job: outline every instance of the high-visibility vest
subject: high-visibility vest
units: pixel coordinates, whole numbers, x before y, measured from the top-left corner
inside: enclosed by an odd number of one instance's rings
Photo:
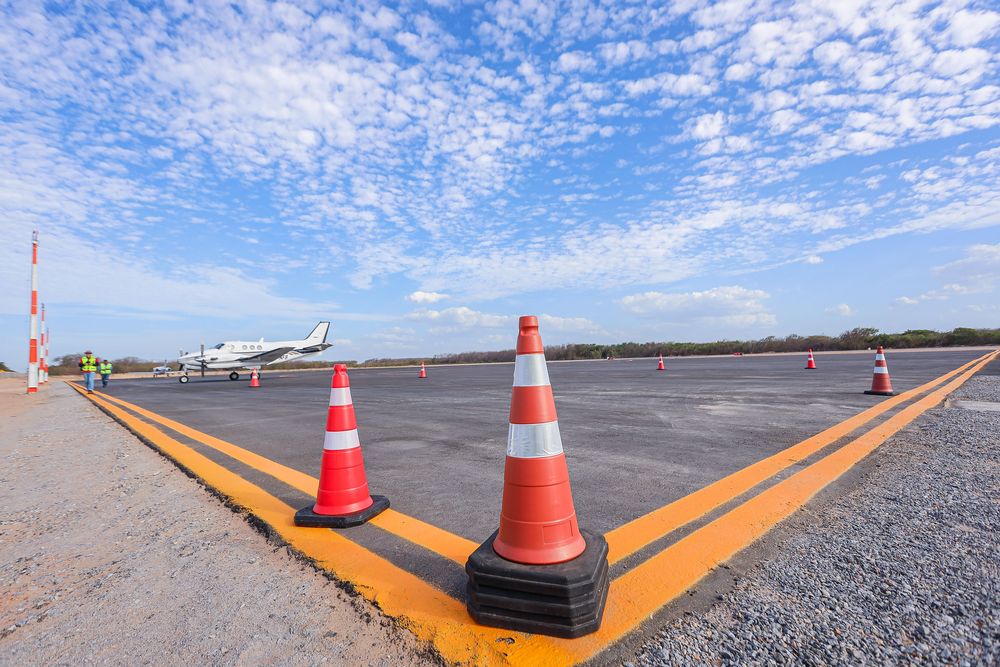
[[[112,370],[112,364],[109,362],[102,362],[100,365],[100,374],[104,375],[107,374],[111,374]]]
[[[97,372],[97,359],[93,356],[86,356],[86,355],[81,358],[81,367],[83,372]]]

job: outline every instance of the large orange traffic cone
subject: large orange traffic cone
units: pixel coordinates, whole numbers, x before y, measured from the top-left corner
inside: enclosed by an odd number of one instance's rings
[[[424,362],[421,362],[420,372],[419,373],[418,378],[421,379],[425,379],[427,376],[425,367]]]
[[[815,369],[817,368],[814,357],[811,347],[808,351],[808,357],[807,362],[806,369]]]
[[[369,492],[350,389],[346,365],[336,363],[331,385],[325,440],[316,503],[301,509],[295,514],[295,524],[300,526],[344,528],[362,524],[389,507],[389,500],[383,496],[371,496]]]
[[[513,385],[503,495],[499,529],[471,555],[465,567],[469,577],[467,606],[472,616],[482,624],[572,638],[595,631],[600,625],[608,588],[607,544],[604,537],[579,528],[542,344],[536,316],[520,317]]]
[[[660,371],[664,371],[665,369],[662,354],[660,354],[659,357],[659,361],[657,370]]]
[[[258,369],[254,368],[251,372],[251,379],[249,387],[254,388],[258,388],[261,386],[259,380],[259,374]]]
[[[871,389],[863,392],[867,394],[889,396],[894,394],[883,348],[880,344],[876,352]]]

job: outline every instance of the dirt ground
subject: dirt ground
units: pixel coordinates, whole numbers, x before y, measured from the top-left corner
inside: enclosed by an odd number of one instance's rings
[[[318,664],[416,665],[432,663],[423,646],[362,599],[354,597],[267,540],[193,481],[60,382],[50,382],[35,396],[26,396],[22,377],[0,378],[0,665],[107,664]]]

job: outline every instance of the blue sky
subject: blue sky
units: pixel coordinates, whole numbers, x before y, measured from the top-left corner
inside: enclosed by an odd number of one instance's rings
[[[92,347],[99,355],[171,358],[177,351],[232,338],[304,336],[320,318],[333,321],[331,358],[371,358],[512,347],[518,314],[540,314],[545,342],[703,339],[839,332],[858,325],[897,331],[913,327],[1000,326],[1000,15],[994,2],[729,1],[631,2],[507,0],[485,3],[231,3],[180,1],[73,7],[24,2],[0,4],[0,281],[0,359],[21,367],[26,349],[30,230],[41,231],[41,297],[48,305],[55,355]]]

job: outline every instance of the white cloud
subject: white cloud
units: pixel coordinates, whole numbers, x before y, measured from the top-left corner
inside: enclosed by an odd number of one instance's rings
[[[817,255],[809,255],[804,259],[805,263],[813,265],[820,264],[824,261],[822,257]]]
[[[591,71],[596,67],[596,63],[593,58],[586,53],[581,51],[574,51],[561,54],[556,62],[556,69],[563,72]]]
[[[725,126],[726,121],[725,115],[720,111],[710,114],[705,114],[695,119],[690,123],[689,130],[690,136],[699,140],[713,139],[721,135]]]
[[[846,303],[842,303],[827,309],[825,312],[843,317],[848,317],[854,315],[855,311]]]
[[[901,296],[896,299],[896,302],[902,305],[915,305],[919,303],[919,299],[914,298],[905,296]]]
[[[449,298],[449,295],[437,292],[431,292],[421,291],[417,290],[406,296],[406,300],[416,303],[434,303]]]
[[[443,326],[446,330],[478,328],[493,328],[511,325],[515,320],[512,316],[490,314],[479,312],[464,306],[460,306],[439,310],[433,310],[429,309],[410,313],[405,318],[412,320],[423,320]]]
[[[774,315],[768,311],[763,303],[770,295],[762,290],[753,290],[738,286],[724,286],[702,291],[668,293],[653,291],[627,296],[619,302],[624,309],[634,314],[666,321],[696,320],[740,327],[769,326],[776,323]]]
[[[538,317],[543,330],[550,328],[557,331],[566,331],[586,333],[603,334],[607,332],[600,325],[586,318],[580,317],[565,317],[543,314]]]

